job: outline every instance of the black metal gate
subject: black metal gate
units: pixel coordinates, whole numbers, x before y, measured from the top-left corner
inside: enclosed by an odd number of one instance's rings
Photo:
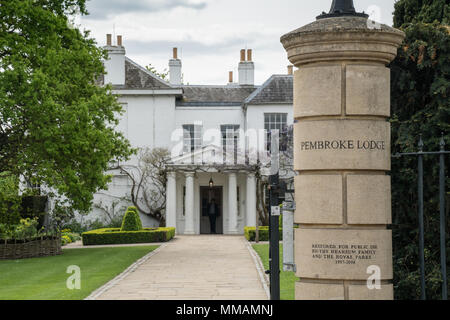
[[[418,158],[418,210],[419,232],[419,256],[420,262],[421,296],[421,300],[426,300],[425,267],[425,258],[424,249],[425,245],[424,240],[424,172],[423,161],[425,155],[439,156],[439,192],[440,224],[440,256],[442,280],[442,300],[448,300],[447,283],[446,254],[446,212],[445,197],[446,193],[445,180],[445,156],[450,154],[450,151],[445,151],[445,143],[443,134],[440,143],[440,151],[430,152],[425,152],[422,137],[420,137],[418,147],[419,151],[414,153],[398,153],[392,156],[396,158],[413,156]]]

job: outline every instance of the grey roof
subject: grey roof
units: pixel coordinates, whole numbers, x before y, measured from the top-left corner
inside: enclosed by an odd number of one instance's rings
[[[177,100],[177,106],[240,106],[249,95],[255,91],[259,87],[253,86],[182,86],[183,90],[183,97]]]
[[[156,90],[179,89],[183,89],[183,95],[178,97],[176,101],[176,106],[182,106],[186,107],[193,106],[240,106],[244,104],[268,104],[272,103],[289,104],[293,104],[293,77],[289,75],[274,75],[261,86],[245,86],[233,85],[217,86],[191,85],[173,86],[126,57],[125,60],[125,85],[121,86],[116,85],[112,87],[117,90]],[[100,86],[104,84],[104,77],[100,77],[97,82]]]
[[[264,104],[293,104],[293,75],[273,75],[257,90],[250,95],[245,101],[244,103],[253,105]]]
[[[153,90],[176,89],[167,82],[163,80],[146,69],[137,64],[127,57],[125,57],[125,85],[114,85],[112,89],[123,90]],[[104,75],[95,80],[97,85],[104,85]]]
[[[125,64],[125,72],[126,76],[125,81],[125,86],[115,86],[116,89],[126,89],[131,90],[148,89],[155,90],[170,89],[174,88],[171,85],[141,66],[134,62],[130,59],[126,57]]]

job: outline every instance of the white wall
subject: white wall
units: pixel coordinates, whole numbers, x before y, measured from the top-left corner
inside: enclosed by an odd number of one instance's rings
[[[162,147],[171,148],[171,135],[175,127],[174,119],[175,117],[175,96],[153,96],[123,96],[118,100],[127,106],[127,112],[121,117],[121,121],[119,126],[119,130],[127,129],[126,136],[134,147],[150,147],[148,148]]]
[[[203,133],[210,129],[214,129],[220,131],[220,125],[239,125],[240,129],[244,129],[244,118],[241,106],[237,106],[235,107],[177,107],[176,110],[175,125],[176,129],[182,129],[182,125],[201,123],[202,127]],[[212,142],[204,141],[204,145],[214,144]]]
[[[249,105],[247,111],[247,129],[264,129],[264,113],[288,113],[287,120],[287,124],[292,125],[294,120],[293,115],[293,106],[290,104],[277,104],[279,105],[273,104],[275,105]]]

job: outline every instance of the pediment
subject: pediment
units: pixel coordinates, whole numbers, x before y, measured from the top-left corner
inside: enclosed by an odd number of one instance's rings
[[[210,165],[233,164],[236,159],[245,159],[245,154],[238,151],[235,155],[235,152],[226,152],[222,146],[213,145],[209,145],[189,153],[185,153],[181,155],[173,157],[169,160],[169,165],[175,166],[180,165],[193,164]]]

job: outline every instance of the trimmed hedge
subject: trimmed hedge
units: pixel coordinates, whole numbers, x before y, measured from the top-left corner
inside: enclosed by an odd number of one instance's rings
[[[244,229],[244,233],[245,237],[248,241],[255,241],[256,235],[256,227],[245,227]],[[260,227],[259,228],[259,241],[268,241],[269,239],[269,227],[267,226],[262,226]],[[282,229],[282,228],[279,228],[279,239],[281,242],[283,234]]]
[[[175,228],[153,228],[155,229],[146,228],[139,231],[123,231],[119,228],[107,228],[103,229],[99,229],[86,232],[82,234],[82,241],[84,246],[95,245],[120,244],[151,243],[156,242],[165,242],[169,241],[175,237]]]
[[[143,229],[141,220],[140,218],[136,207],[129,207],[126,212],[122,222],[121,231],[139,231]]]

